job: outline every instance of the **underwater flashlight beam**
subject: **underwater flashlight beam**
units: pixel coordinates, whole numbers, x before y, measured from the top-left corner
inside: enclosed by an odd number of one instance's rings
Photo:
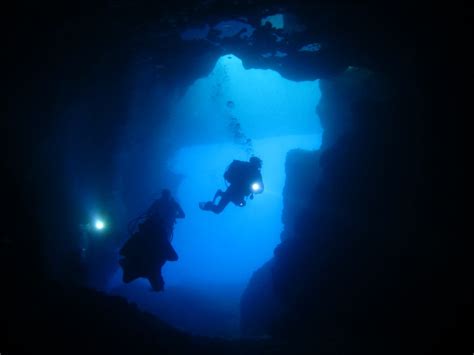
[[[105,223],[101,220],[96,220],[94,225],[97,230],[103,230],[105,227]]]
[[[257,192],[261,190],[261,185],[258,183],[256,182],[252,184],[251,187],[254,192]]]

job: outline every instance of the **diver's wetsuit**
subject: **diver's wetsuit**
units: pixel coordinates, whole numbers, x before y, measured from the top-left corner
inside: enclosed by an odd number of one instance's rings
[[[176,220],[177,218],[181,219],[186,217],[181,207],[173,198],[169,197],[170,198],[161,198],[155,201],[149,209],[148,214],[149,218],[154,220],[162,225],[166,230],[171,240],[171,238]]]
[[[162,291],[164,288],[164,281],[161,272],[161,270],[166,261],[174,261],[178,260],[178,256],[170,242],[176,218],[184,218],[185,214],[177,202],[169,196],[156,200],[147,212],[147,218],[143,223],[139,225],[138,231],[127,241],[120,251],[120,254],[124,257],[119,261],[124,271],[123,276],[123,282],[128,283],[140,277],[147,278],[154,291]]]
[[[212,211],[217,214],[221,213],[230,202],[232,202],[238,206],[245,206],[245,201],[244,197],[250,194],[247,187],[242,188],[236,185],[230,185],[228,189],[224,193],[222,190],[218,190],[215,195],[213,201],[210,201],[205,204],[203,209]],[[215,201],[219,197],[221,198],[216,206]]]
[[[168,233],[162,224],[157,224],[152,220],[148,220],[140,225],[139,229],[125,244],[120,250],[120,254],[123,258],[119,262],[124,270],[123,277],[123,282],[128,283],[140,277],[147,278],[154,291],[159,291],[163,289],[164,281],[161,274],[161,269],[166,261],[174,261],[178,260],[178,256],[169,241]]]
[[[235,167],[231,165],[230,169],[236,169],[237,178],[235,182],[230,184],[226,191],[218,190],[217,191],[212,201],[209,201],[204,204],[200,204],[200,207],[204,210],[212,211],[217,214],[221,213],[230,202],[233,202],[237,206],[242,207],[246,205],[245,198],[253,193],[251,187],[251,183],[258,182],[261,186],[259,193],[263,191],[263,186],[262,177],[259,169],[247,162],[238,161],[234,161]],[[220,199],[217,205],[215,203],[216,199],[220,197]]]

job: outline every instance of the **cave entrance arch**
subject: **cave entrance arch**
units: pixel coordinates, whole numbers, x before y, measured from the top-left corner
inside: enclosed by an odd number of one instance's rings
[[[321,144],[322,130],[315,109],[321,97],[318,80],[297,82],[287,80],[274,70],[244,69],[242,60],[231,54],[219,57],[214,68],[208,76],[195,81],[173,105],[168,125],[162,133],[179,148],[167,162],[168,169],[182,177],[175,195],[186,214],[186,219],[177,221],[173,244],[179,255],[179,262],[167,263],[163,269],[165,292],[137,301],[162,319],[184,330],[203,335],[218,336],[239,336],[239,306],[240,298],[252,274],[273,256],[273,250],[279,242],[283,226],[281,220],[285,179],[285,160],[287,152],[293,149],[317,150]],[[222,173],[233,159],[247,160],[254,154],[263,160],[262,174],[266,190],[242,208],[230,204],[219,216],[198,209],[198,202],[211,199],[217,188],[226,189]]]

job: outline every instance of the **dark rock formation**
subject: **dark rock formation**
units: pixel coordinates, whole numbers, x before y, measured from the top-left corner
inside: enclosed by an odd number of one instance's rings
[[[152,315],[142,311],[134,303],[129,303],[123,298],[104,294],[93,290],[77,287],[69,287],[37,278],[28,280],[21,285],[11,284],[15,279],[3,279],[2,286],[11,288],[2,299],[2,318],[0,342],[4,354],[30,354],[34,353],[65,354],[101,353],[108,354],[229,354],[286,354],[289,350],[286,345],[279,342],[266,339],[238,340],[192,336],[173,328]]]
[[[317,107],[317,112],[324,130],[322,147],[317,151],[295,150],[288,152],[285,163],[286,178],[283,193],[284,207],[282,213],[282,220],[284,227],[281,236],[283,243],[289,238],[301,236],[307,229],[307,221],[303,220],[310,209],[314,215],[324,215],[324,210],[330,207],[322,202],[321,196],[315,192],[316,187],[325,182],[321,181],[324,176],[320,157],[325,154],[325,150],[337,144],[338,140],[353,129],[354,121],[352,106],[360,100],[369,98],[383,98],[388,94],[387,89],[383,87],[381,80],[376,78],[374,74],[365,69],[351,68],[333,78],[320,81],[321,99]],[[261,287],[256,280],[251,280],[247,289],[248,293],[253,295],[253,299],[249,297],[247,302],[254,302],[252,306],[246,305],[242,310],[242,315],[245,320],[244,328],[250,330],[255,328],[262,332],[262,319],[274,319],[275,315],[269,314],[263,315],[264,310],[270,312],[271,308],[258,308],[262,304],[272,304],[278,301],[274,292],[259,292]],[[266,283],[273,278],[274,264],[273,260],[258,270],[258,279]],[[285,286],[290,290],[298,286],[291,283]],[[270,325],[267,321],[265,332],[271,332]],[[252,316],[254,309],[259,309],[258,315]],[[311,222],[315,224],[323,222],[319,219]],[[250,290],[253,286],[256,290]]]
[[[274,322],[279,316],[281,306],[274,292],[273,281],[273,267],[274,261],[270,260],[253,274],[241,298],[241,312],[240,323],[241,335],[245,337],[265,336],[269,336]]]
[[[296,237],[285,240],[275,251],[274,283],[275,289],[286,310],[275,335],[312,342],[316,336],[321,350],[340,349],[346,352],[368,351],[374,353],[388,343],[394,345],[386,352],[396,354],[409,345],[415,352],[447,345],[445,338],[451,332],[443,332],[444,325],[460,316],[456,308],[443,305],[443,300],[450,293],[439,282],[441,268],[448,268],[447,264],[440,266],[443,256],[437,248],[438,233],[433,227],[433,220],[423,220],[430,209],[421,196],[416,176],[418,168],[417,143],[412,131],[406,129],[406,117],[411,115],[406,102],[392,99],[381,102],[367,100],[354,102],[351,128],[330,148],[322,152],[320,159],[321,176],[312,194],[313,207],[309,208],[298,219],[299,230]],[[466,285],[443,278],[443,282],[458,290]],[[432,339],[432,333],[442,334],[443,339]]]
[[[379,100],[386,99],[389,95],[388,79],[381,74],[377,74],[367,69],[359,68],[350,66],[342,73],[341,73],[329,79],[324,79],[320,80],[321,98],[316,108],[316,111],[320,119],[321,125],[324,130],[323,140],[321,148],[323,150],[335,144],[339,138],[352,128],[354,122],[352,106],[358,101],[368,99]]]
[[[314,201],[312,201],[312,191],[320,177],[319,161],[320,155],[319,151],[292,150],[287,153],[285,164],[285,172],[286,178],[283,193],[283,201],[284,205],[282,213],[282,220],[284,227],[280,239],[285,240],[295,235],[298,229],[298,216],[304,211],[309,208],[314,207]]]
[[[396,354],[410,346],[410,353],[436,351],[449,348],[452,341],[458,341],[460,348],[465,347],[467,338],[466,317],[461,315],[460,308],[472,315],[472,305],[467,298],[455,301],[450,295],[453,289],[466,296],[465,257],[461,257],[455,278],[450,278],[443,272],[450,269],[454,250],[441,251],[438,246],[445,245],[447,235],[437,229],[438,221],[434,220],[430,194],[431,181],[426,179],[427,164],[421,160],[417,122],[417,104],[403,87],[393,87],[391,94],[379,87],[368,94],[366,74],[353,76],[351,72],[347,80],[342,76],[322,82],[322,100],[318,111],[325,126],[324,146],[320,153],[292,152],[288,155],[284,218],[286,236],[275,250],[272,269],[265,277],[272,275],[274,295],[281,304],[279,315],[267,329],[272,335],[310,344],[321,351],[364,352],[376,353],[382,349],[386,353]],[[291,199],[296,196],[304,196],[300,207]],[[256,298],[255,304],[265,303],[264,299]],[[454,324],[452,330],[444,328],[447,323]],[[296,191],[294,186],[299,186],[306,194]],[[432,334],[439,334],[440,338],[434,339]],[[451,306],[443,302],[451,299]],[[383,345],[392,344],[389,350]]]
[[[283,195],[284,207],[282,213],[282,220],[284,228],[281,234],[282,242],[295,237],[302,232],[299,225],[301,214],[310,208],[317,208],[314,204],[312,191],[316,185],[320,176],[319,159],[321,155],[319,151],[298,150],[289,151],[286,158],[285,167],[286,177]],[[241,330],[243,335],[250,336],[260,336],[274,333],[275,324],[283,312],[283,305],[280,301],[279,296],[275,291],[274,277],[275,273],[275,260],[271,259],[253,274],[241,299]],[[293,282],[287,285],[289,289],[294,286]]]

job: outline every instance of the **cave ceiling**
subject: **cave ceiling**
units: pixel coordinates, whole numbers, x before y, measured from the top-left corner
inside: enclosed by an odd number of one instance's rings
[[[133,58],[138,63],[148,63],[154,68],[156,77],[163,81],[185,86],[210,72],[219,56],[232,53],[242,59],[245,67],[277,70],[284,78],[299,81],[330,77],[345,70],[349,65],[369,68],[373,70],[389,71],[401,64],[399,58],[408,54],[410,38],[407,34],[411,21],[402,17],[412,17],[413,13],[396,6],[355,5],[337,3],[298,1],[179,1],[172,3],[115,0],[110,2],[105,10],[114,20],[122,35],[121,45],[133,50]],[[400,21],[404,21],[404,31],[398,31]]]

